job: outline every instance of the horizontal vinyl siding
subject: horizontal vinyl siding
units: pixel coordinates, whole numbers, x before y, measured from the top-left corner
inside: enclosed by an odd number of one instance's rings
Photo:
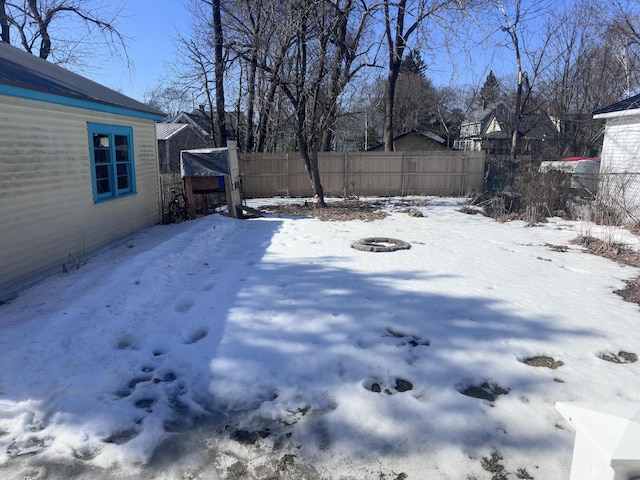
[[[607,122],[605,138],[602,154],[603,170],[607,169],[616,172],[626,171],[635,172],[640,172],[640,117],[630,118],[612,119]]]
[[[625,216],[626,220],[635,223],[640,222],[640,116],[608,119],[606,125],[605,134],[602,151],[599,190],[599,196],[602,201]]]
[[[118,240],[142,228],[157,223],[159,216],[158,172],[157,168],[155,130],[153,121],[91,111],[15,98],[0,96],[0,293],[10,287],[68,262],[71,256],[76,259]],[[137,194],[97,204],[93,200],[92,177],[87,122],[94,122],[133,127],[134,156]]]

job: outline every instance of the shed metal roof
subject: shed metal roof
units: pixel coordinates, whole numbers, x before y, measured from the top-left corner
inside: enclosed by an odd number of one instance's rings
[[[171,123],[163,122],[156,124],[156,136],[157,140],[167,140],[182,130],[190,127],[190,125],[185,123],[184,124],[176,123]]]
[[[63,97],[116,107],[155,116],[163,116],[163,114],[145,104],[63,68],[19,49],[5,42],[0,42],[0,84]]]

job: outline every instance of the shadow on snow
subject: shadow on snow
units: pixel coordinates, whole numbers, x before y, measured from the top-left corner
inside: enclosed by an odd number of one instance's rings
[[[330,267],[332,258],[297,259],[294,263],[275,263],[263,255],[282,222],[253,220],[237,224],[227,219],[221,222],[203,219],[196,227],[153,241],[154,229],[144,234],[144,254],[125,253],[114,263],[102,255],[85,268],[105,271],[100,285],[84,284],[83,269],[74,280],[54,280],[81,292],[96,290],[92,295],[104,301],[95,308],[110,313],[80,312],[87,306],[56,305],[58,312],[71,311],[79,327],[68,348],[96,336],[96,328],[104,341],[102,358],[108,366],[96,366],[96,392],[70,394],[65,371],[50,371],[51,385],[18,388],[19,396],[3,395],[0,401],[17,405],[37,400],[46,391],[60,391],[58,399],[39,399],[52,404],[48,418],[74,417],[70,423],[97,422],[119,425],[113,437],[101,439],[125,450],[145,447],[136,443],[137,433],[147,430],[166,437],[157,448],[141,478],[181,462],[212,464],[218,452],[234,442],[252,450],[270,449],[279,458],[288,451],[329,451],[334,449],[354,459],[426,451],[444,443],[471,449],[500,440],[501,419],[495,415],[502,401],[537,394],[546,380],[531,374],[511,355],[513,342],[524,342],[523,350],[554,341],[590,335],[588,331],[560,326],[553,318],[535,318],[512,312],[507,304],[472,296],[462,297],[407,288],[413,282],[438,282],[428,271],[390,271],[371,276],[347,269]],[[69,478],[112,478],[110,472],[82,466],[93,457],[90,449],[74,453],[79,461],[73,465],[40,462],[40,452],[14,458],[22,473],[38,467],[44,479],[63,474]],[[494,404],[460,394],[465,387],[484,382],[512,389]],[[35,295],[60,288],[48,281],[28,292],[10,308],[22,309]],[[552,449],[548,439],[524,433],[510,441]],[[132,265],[140,275],[123,289],[118,271]],[[140,314],[114,331],[107,322],[130,311]],[[137,425],[120,425],[123,411],[137,412]],[[398,379],[411,383],[411,389],[399,389]],[[194,248],[205,242],[211,249]],[[84,410],[86,418],[75,416]],[[129,478],[120,471],[117,478]]]

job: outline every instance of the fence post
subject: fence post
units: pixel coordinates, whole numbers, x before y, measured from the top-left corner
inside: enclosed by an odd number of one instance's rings
[[[401,197],[405,197],[405,168],[406,154],[403,150],[402,156],[401,177]]]
[[[344,172],[343,197],[347,199],[348,181],[348,152],[344,152]]]
[[[460,195],[462,198],[465,194],[465,179],[467,167],[467,159],[468,159],[466,151],[463,155],[462,163],[461,184],[461,188]]]
[[[289,155],[290,154],[286,153],[285,158],[286,178],[286,187],[287,197],[290,197],[290,181],[289,160]]]
[[[159,175],[160,188],[160,192],[161,214],[161,219],[164,224],[165,216],[165,196],[166,198],[165,191],[165,185],[164,178],[162,174]]]

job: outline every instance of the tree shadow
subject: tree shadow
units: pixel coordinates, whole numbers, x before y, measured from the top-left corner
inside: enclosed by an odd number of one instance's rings
[[[274,423],[295,427],[279,429],[306,445],[322,450],[334,448],[352,458],[388,455],[399,450],[417,453],[436,438],[438,443],[482,445],[502,427],[500,417],[490,414],[504,399],[489,402],[461,395],[468,386],[490,383],[509,389],[510,399],[528,397],[553,384],[553,377],[534,372],[513,355],[513,343],[521,344],[520,350],[535,355],[561,340],[592,336],[587,329],[562,327],[556,319],[515,314],[499,301],[481,298],[429,293],[405,287],[412,282],[437,282],[441,278],[422,271],[392,271],[372,277],[347,270],[308,264],[304,261],[291,265],[262,263],[233,306],[222,346],[212,364],[212,392],[219,408],[231,415],[253,410],[245,419],[255,431]],[[554,448],[547,437],[535,438],[525,434],[519,441],[542,448]],[[481,427],[474,421],[460,421],[460,417],[477,415],[493,425]],[[410,381],[411,390],[400,391],[397,380]],[[404,288],[393,288],[396,278],[403,278]],[[376,423],[390,428],[373,428]],[[458,425],[445,430],[444,425]]]
[[[209,388],[209,364],[222,337],[229,307],[240,286],[231,280],[252,272],[282,222],[245,223],[219,216],[211,216],[193,222],[152,228],[132,236],[108,251],[93,257],[77,271],[43,280],[0,309],[0,451],[0,478],[129,478],[121,471],[117,475],[109,470],[112,461],[137,464],[148,461],[158,443],[186,425],[218,416]]]
[[[554,408],[543,400],[526,403],[523,399],[540,396],[553,385],[553,376],[524,366],[512,352],[540,354],[569,339],[593,336],[587,329],[564,327],[554,318],[515,313],[515,306],[488,298],[424,288],[457,275],[435,275],[417,265],[414,270],[394,269],[373,274],[346,267],[334,267],[352,252],[285,263],[265,254],[282,221],[272,219],[241,222],[203,220],[164,239],[139,242],[144,254],[100,258],[78,274],[78,292],[102,303],[92,307],[68,294],[47,313],[46,322],[58,322],[58,327],[35,335],[27,324],[5,340],[30,341],[36,346],[23,356],[25,372],[51,368],[48,385],[23,384],[0,395],[4,408],[14,409],[0,419],[23,415],[31,419],[21,444],[25,455],[15,455],[9,465],[25,473],[30,467],[78,478],[93,470],[93,478],[129,478],[123,473],[97,469],[93,459],[107,448],[113,450],[113,457],[149,463],[139,467],[145,476],[176,469],[227,474],[226,478],[258,478],[246,462],[267,454],[272,475],[286,454],[316,458],[326,452],[354,460],[425,454],[445,446],[471,451],[505,443],[550,451],[558,448],[558,439],[548,439],[547,429],[505,433],[511,412],[536,415]],[[69,439],[76,462],[69,465],[63,456],[49,455],[47,428],[58,420],[81,431],[86,422],[105,425],[102,438]],[[462,395],[465,388],[487,382],[510,390],[492,402]],[[36,287],[1,315],[19,312],[48,290]],[[99,353],[62,363],[53,358],[93,349]],[[123,287],[122,270],[139,272]],[[27,453],[29,437],[46,440]],[[97,359],[105,364],[77,366],[87,358]],[[0,374],[0,388],[16,378]],[[9,443],[0,430],[0,441]]]

